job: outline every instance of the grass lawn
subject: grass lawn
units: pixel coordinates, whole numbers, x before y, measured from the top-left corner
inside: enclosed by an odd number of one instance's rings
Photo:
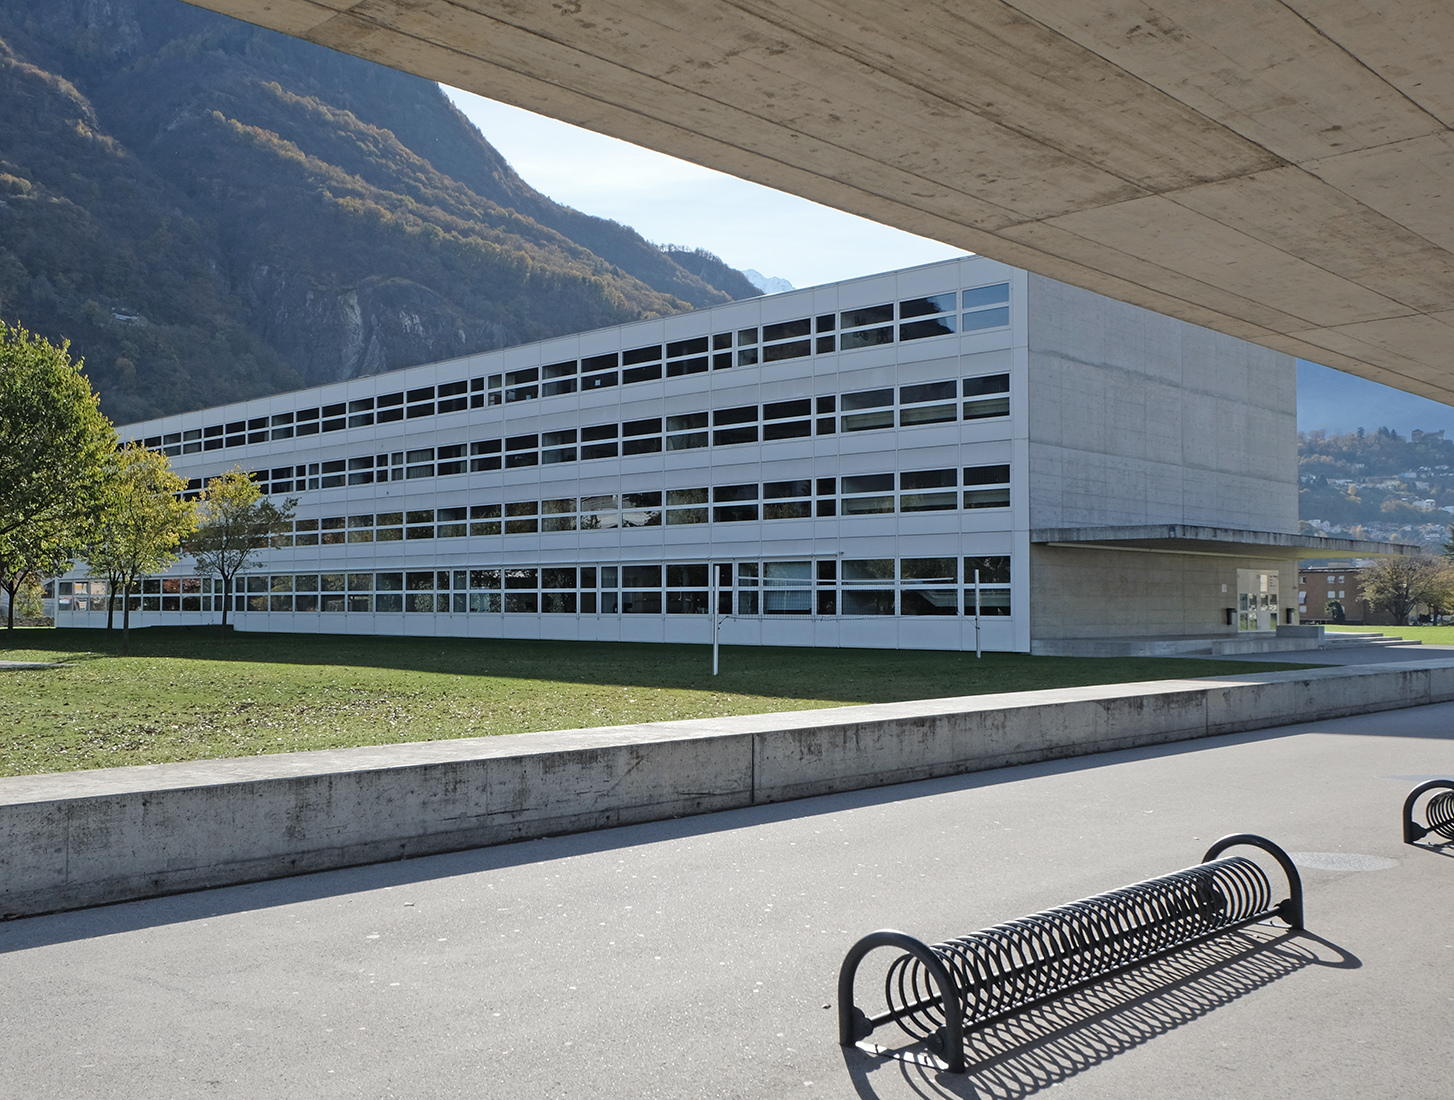
[[[1327,626],[1328,633],[1347,633],[1376,632],[1392,637],[1401,637],[1408,640],[1418,640],[1427,645],[1454,645],[1454,626],[1367,626]]]
[[[133,630],[131,657],[120,656],[120,637],[89,630],[18,630],[0,639],[0,660],[64,662],[58,668],[0,671],[0,775],[6,775],[596,726],[1069,686],[1269,671],[1308,665],[1154,658],[1080,659],[949,652],[723,647],[720,677],[710,676],[710,648],[703,646],[238,633],[224,644],[213,627]]]

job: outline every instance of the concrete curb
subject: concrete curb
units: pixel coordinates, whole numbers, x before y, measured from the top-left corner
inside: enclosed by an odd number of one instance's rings
[[[10,918],[558,834],[690,815],[1045,760],[1454,700],[1454,659],[1068,689],[198,762],[0,779],[0,918]]]

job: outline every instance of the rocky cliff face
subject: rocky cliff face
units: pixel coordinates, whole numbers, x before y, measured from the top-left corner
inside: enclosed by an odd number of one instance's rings
[[[345,378],[758,294],[746,278],[708,254],[659,249],[627,227],[560,206],[529,187],[433,84],[168,0],[0,0],[0,316],[56,339],[71,338],[112,416],[123,421]]]

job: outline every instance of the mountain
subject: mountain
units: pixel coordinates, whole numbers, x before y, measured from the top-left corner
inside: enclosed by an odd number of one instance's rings
[[[70,339],[113,419],[124,422],[720,303],[761,293],[745,276],[702,250],[657,247],[628,227],[562,206],[531,188],[432,83],[169,0],[0,0],[0,317],[53,339]]]
[[[790,291],[795,289],[792,283],[782,277],[768,277],[753,269],[747,269],[742,273],[757,289],[766,294],[774,294]]]
[[[1331,435],[1321,430],[1299,433],[1299,514],[1302,528],[1311,533],[1417,543],[1433,548],[1448,539],[1454,501],[1454,440],[1446,440],[1444,431],[1413,430],[1407,438],[1384,426],[1371,432],[1363,430]]]

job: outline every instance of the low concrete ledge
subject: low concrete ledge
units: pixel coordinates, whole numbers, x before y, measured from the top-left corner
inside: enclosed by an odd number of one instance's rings
[[[1050,759],[1454,700],[1454,660],[1056,690],[198,762],[0,779],[0,916],[9,918],[558,834],[676,817]]]

